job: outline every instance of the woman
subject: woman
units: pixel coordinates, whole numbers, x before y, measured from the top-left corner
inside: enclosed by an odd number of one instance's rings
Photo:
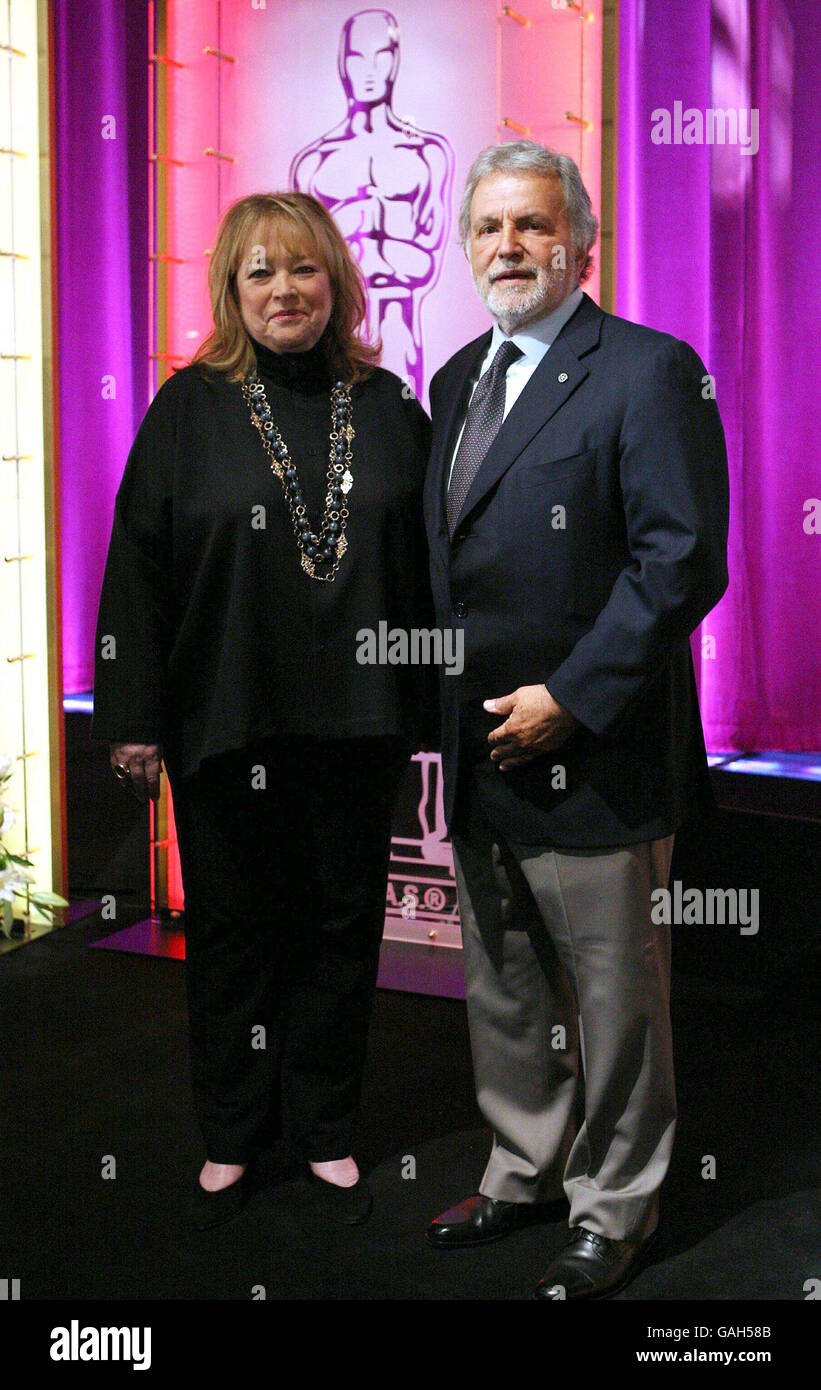
[[[222,221],[208,271],[214,327],[189,364],[161,385],[138,432],[119,488],[99,610],[93,737],[110,741],[112,769],[142,798],[158,796],[161,760],[171,782],[185,897],[186,967],[193,1094],[207,1155],[196,1189],[194,1222],[200,1229],[226,1221],[244,1205],[248,1164],[280,1128],[280,1109],[326,1216],[353,1224],[366,1219],[372,1200],[351,1153],[383,922],[392,815],[399,785],[411,753],[430,737],[435,701],[430,668],[359,664],[361,629],[429,627],[433,623],[420,497],[429,440],[428,417],[397,377],[377,367],[378,351],[358,336],[367,311],[363,283],[343,238],[323,206],[308,195],[286,193],[247,196],[230,206]]]

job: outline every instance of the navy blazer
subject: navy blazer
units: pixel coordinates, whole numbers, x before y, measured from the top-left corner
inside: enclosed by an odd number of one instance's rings
[[[478,795],[493,823],[511,839],[528,844],[573,848],[615,846],[665,836],[711,799],[689,637],[727,588],[728,474],[723,430],[704,364],[686,342],[605,313],[585,294],[507,415],[468,493],[451,540],[444,511],[447,474],[473,380],[490,342],[489,332],[460,350],[435,374],[430,388],[433,440],[425,487],[425,511],[437,624],[464,631],[464,669],[462,675],[440,673],[445,811],[450,832],[458,828],[467,795]],[[564,745],[506,773],[490,762],[487,734],[503,720],[482,710],[482,701],[540,682],[580,723]]]

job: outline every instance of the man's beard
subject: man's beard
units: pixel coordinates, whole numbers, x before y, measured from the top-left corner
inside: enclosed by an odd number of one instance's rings
[[[531,321],[546,315],[561,304],[572,288],[567,272],[553,267],[527,267],[534,273],[533,278],[512,293],[504,287],[489,283],[487,273],[482,277],[473,276],[479,296],[493,317],[510,333]],[[496,275],[505,271],[495,271]]]

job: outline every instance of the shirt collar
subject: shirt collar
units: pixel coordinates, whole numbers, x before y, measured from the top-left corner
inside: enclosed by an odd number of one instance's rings
[[[522,330],[510,335],[510,341],[520,348],[526,361],[535,365],[539,363],[561,330],[575,312],[582,300],[584,292],[578,285],[557,308],[541,318],[527,324]],[[509,340],[497,324],[494,324],[489,351],[491,361],[502,342]]]

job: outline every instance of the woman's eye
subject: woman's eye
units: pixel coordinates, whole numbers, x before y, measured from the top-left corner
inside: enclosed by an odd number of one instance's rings
[[[315,267],[308,265],[298,266],[296,273],[301,274],[311,274],[315,273]]]

